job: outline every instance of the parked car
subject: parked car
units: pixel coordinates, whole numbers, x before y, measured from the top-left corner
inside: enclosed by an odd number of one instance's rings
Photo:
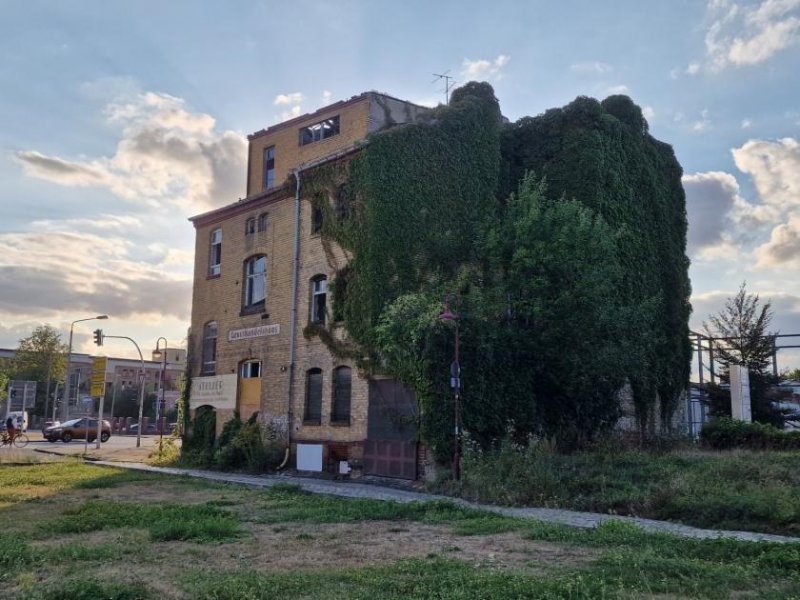
[[[157,428],[155,424],[149,423],[145,429],[144,427],[142,434],[144,435],[149,434],[153,434],[157,433]],[[137,434],[139,427],[139,423],[134,423],[129,426],[128,431],[129,434]]]
[[[79,419],[73,419],[57,425],[49,427],[42,433],[49,442],[53,443],[59,440],[67,443],[74,439],[87,439],[87,424],[88,426],[88,441],[93,441],[97,438],[98,419],[77,418]],[[111,435],[111,426],[109,422],[105,420],[102,423],[102,429],[100,438],[101,442],[107,442]]]

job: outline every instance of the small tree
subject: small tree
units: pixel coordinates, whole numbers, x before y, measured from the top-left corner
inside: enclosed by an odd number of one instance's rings
[[[773,361],[774,337],[777,333],[768,331],[773,315],[770,301],[761,304],[758,294],[747,294],[746,283],[743,282],[737,294],[726,301],[724,309],[715,315],[710,315],[708,322],[702,323],[706,333],[711,338],[715,358],[722,366],[719,378],[724,382],[730,382],[730,365],[742,365],[749,370],[751,405],[753,420],[772,424],[779,427],[783,426],[784,416],[781,410],[774,407],[771,388],[775,381],[768,368]],[[726,412],[730,415],[730,403],[725,411],[718,402],[712,406],[712,414]]]

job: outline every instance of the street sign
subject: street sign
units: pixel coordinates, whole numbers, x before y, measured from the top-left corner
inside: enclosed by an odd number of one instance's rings
[[[105,395],[105,390],[107,363],[107,357],[96,357],[92,359],[91,387],[90,392],[90,396],[94,398],[101,398]]]

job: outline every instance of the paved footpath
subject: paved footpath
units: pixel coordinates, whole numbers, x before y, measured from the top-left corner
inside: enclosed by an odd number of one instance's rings
[[[699,539],[726,538],[747,541],[766,541],[784,543],[800,543],[800,538],[750,532],[701,529],[684,525],[648,519],[546,508],[515,508],[481,504],[446,496],[399,489],[372,484],[316,479],[286,475],[248,475],[199,470],[157,467],[141,463],[124,463],[93,460],[93,464],[205,479],[217,482],[228,483],[260,488],[268,488],[277,484],[291,484],[313,493],[324,494],[348,498],[365,498],[406,503],[417,501],[446,500],[458,505],[512,517],[525,518],[583,528],[594,528],[607,521],[617,521],[631,524],[649,532],[658,532]]]

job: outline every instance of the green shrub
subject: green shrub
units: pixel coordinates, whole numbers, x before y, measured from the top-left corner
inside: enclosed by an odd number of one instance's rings
[[[263,472],[275,469],[283,461],[284,447],[280,442],[266,439],[261,424],[257,421],[258,413],[254,413],[244,424],[239,417],[237,412],[234,417],[226,423],[219,438],[217,450],[214,454],[214,466],[223,470],[242,470],[250,472]]]
[[[800,449],[800,432],[785,432],[771,425],[760,423],[749,423],[724,417],[719,417],[704,425],[701,434],[701,442],[707,447],[719,450],[741,448],[760,450],[791,450]]]

